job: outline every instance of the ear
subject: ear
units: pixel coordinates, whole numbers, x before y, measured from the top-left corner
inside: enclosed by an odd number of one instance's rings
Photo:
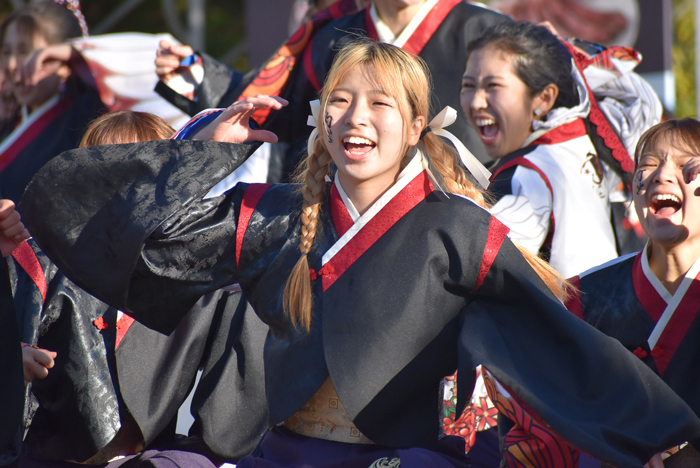
[[[411,124],[409,130],[409,135],[407,143],[410,146],[415,146],[418,142],[420,138],[421,133],[426,124],[426,120],[424,116],[418,116]]]
[[[546,118],[547,114],[551,111],[558,96],[559,92],[558,86],[553,83],[549,83],[539,94],[535,96],[532,102],[532,111],[535,119],[538,120]],[[539,117],[535,113],[536,108],[540,110]]]

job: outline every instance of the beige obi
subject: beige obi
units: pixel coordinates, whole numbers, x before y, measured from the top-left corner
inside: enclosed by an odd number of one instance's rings
[[[336,391],[329,377],[315,394],[310,398],[308,402],[293,415],[282,423],[284,427],[296,433],[309,437],[340,442],[362,444],[374,444],[371,440],[364,436],[353,423],[339,399]]]

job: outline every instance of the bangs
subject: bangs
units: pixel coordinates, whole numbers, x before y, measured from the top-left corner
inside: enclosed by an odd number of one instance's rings
[[[635,166],[638,165],[640,159],[643,155],[666,148],[671,147],[695,156],[700,156],[700,122],[687,118],[679,120],[671,120],[658,124],[647,131],[639,140],[635,153]]]

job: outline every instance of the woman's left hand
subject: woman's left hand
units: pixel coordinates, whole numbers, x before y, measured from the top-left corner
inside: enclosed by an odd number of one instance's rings
[[[278,110],[289,104],[286,100],[276,96],[269,96],[260,95],[253,97],[249,97],[233,104],[222,113],[210,124],[195,135],[194,140],[207,140],[234,143],[245,143],[255,141],[275,143],[279,140],[274,133],[264,130],[257,130],[250,128],[250,119],[255,112],[260,109],[267,109]]]
[[[0,202],[0,250],[4,258],[13,252],[19,244],[30,237],[29,233],[21,221],[20,215],[15,209],[15,205],[10,199],[2,199]]]
[[[664,465],[661,453],[657,453],[645,464],[643,468],[664,468]]]

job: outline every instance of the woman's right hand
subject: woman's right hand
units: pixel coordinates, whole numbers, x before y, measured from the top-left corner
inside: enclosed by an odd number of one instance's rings
[[[14,202],[8,199],[0,199],[0,250],[4,258],[9,255],[14,251],[17,246],[30,237],[29,233],[21,221],[21,215],[16,211]]]
[[[246,143],[255,141],[276,143],[278,139],[274,133],[266,130],[258,130],[250,128],[250,118],[258,109],[267,109],[278,110],[289,104],[285,99],[275,96],[258,95],[254,97],[249,97],[241,101],[235,102],[222,113],[210,124],[201,130],[194,136],[194,140],[207,140],[234,143]]]
[[[49,369],[51,369],[54,365],[54,360],[57,356],[57,352],[49,351],[44,349],[38,348],[23,344],[22,351],[23,358],[24,376],[25,383],[31,382],[36,378],[42,379],[48,376]]]
[[[194,53],[192,48],[187,45],[178,45],[164,39],[160,41],[156,54],[155,64],[156,68],[156,73],[160,80],[166,80],[172,72],[178,68],[183,59],[187,58]]]
[[[60,43],[47,46],[42,49],[36,49],[27,58],[21,66],[20,71],[24,84],[28,86],[34,86],[47,77],[58,72],[61,67],[67,65],[78,53],[69,43]]]

